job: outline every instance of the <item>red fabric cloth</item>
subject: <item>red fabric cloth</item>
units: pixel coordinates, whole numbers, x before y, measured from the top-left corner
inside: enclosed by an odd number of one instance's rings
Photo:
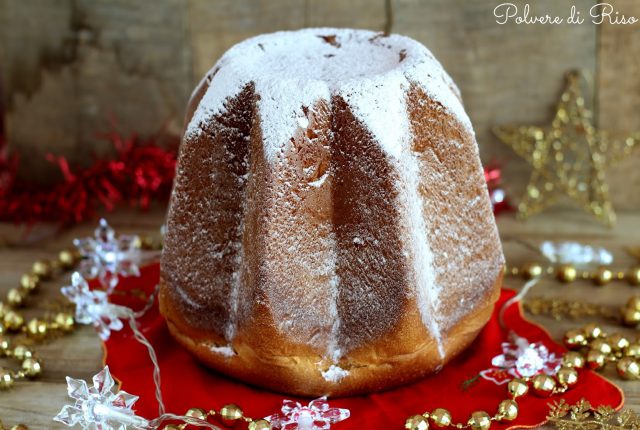
[[[472,345],[439,373],[407,386],[380,393],[357,397],[329,399],[332,407],[349,408],[352,417],[332,426],[335,430],[389,429],[402,429],[407,416],[443,407],[451,411],[455,422],[465,422],[473,411],[484,410],[491,414],[495,413],[498,403],[506,397],[506,385],[498,385],[481,377],[465,389],[462,384],[491,366],[491,358],[502,353],[501,343],[507,341],[507,334],[498,324],[497,309],[515,293],[510,290],[503,290],[492,318]],[[162,391],[167,411],[181,414],[191,407],[212,408],[218,409],[226,403],[235,403],[241,406],[247,416],[258,418],[273,414],[279,410],[283,399],[293,397],[254,387],[223,376],[201,365],[173,340],[156,305],[138,322],[141,330],[155,347],[161,367]],[[130,329],[114,332],[106,343],[105,360],[125,391],[141,397],[135,406],[140,415],[150,418],[158,416],[152,377],[152,366],[146,349],[134,339]],[[593,371],[581,370],[577,386],[563,395],[545,398],[528,395],[519,401],[520,413],[517,419],[509,424],[495,423],[491,428],[499,430],[516,427],[532,427],[544,424],[549,402],[562,398],[571,404],[584,397],[595,406],[607,404],[619,409],[623,402],[623,393],[614,385]],[[506,325],[531,342],[543,342],[551,352],[561,353],[565,350],[553,341],[545,330],[524,318],[519,305],[513,305],[505,312]],[[141,269],[141,277],[123,279],[118,287],[120,291],[140,289],[150,293],[159,280],[159,264],[152,264]],[[117,294],[112,296],[114,302],[140,309],[142,301],[127,295]],[[306,404],[309,399],[299,399]]]

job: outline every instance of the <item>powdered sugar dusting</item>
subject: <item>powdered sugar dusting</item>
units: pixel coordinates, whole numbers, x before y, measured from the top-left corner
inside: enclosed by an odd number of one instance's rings
[[[209,349],[213,352],[217,354],[221,355],[225,357],[232,357],[236,355],[236,353],[231,346],[227,345],[225,346],[211,346]]]
[[[340,381],[344,378],[349,375],[349,372],[335,365],[331,365],[327,371],[321,371],[323,377],[326,381],[336,383]]]
[[[290,138],[298,127],[307,128],[300,109],[319,100],[330,100],[331,95],[340,95],[354,107],[360,120],[366,124],[380,143],[383,149],[393,156],[399,156],[400,149],[397,128],[388,126],[406,114],[397,108],[402,104],[402,92],[399,87],[404,86],[408,79],[421,84],[429,94],[471,129],[470,123],[460,101],[457,89],[450,78],[426,48],[412,39],[397,35],[383,36],[378,33],[362,30],[320,28],[288,32],[281,32],[254,37],[232,47],[218,62],[213,70],[217,70],[187,129],[187,135],[200,133],[201,125],[214,115],[224,110],[224,103],[249,82],[254,82],[257,93],[261,96],[258,105],[261,116],[266,156],[273,161],[289,143]],[[327,36],[335,36],[334,43],[327,42]]]

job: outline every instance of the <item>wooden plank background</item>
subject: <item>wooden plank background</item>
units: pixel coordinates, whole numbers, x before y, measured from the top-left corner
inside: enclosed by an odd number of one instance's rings
[[[414,37],[430,48],[461,87],[466,107],[475,127],[484,162],[495,160],[504,162],[507,190],[515,196],[522,192],[530,171],[527,165],[490,133],[491,126],[508,123],[545,123],[551,119],[555,102],[562,89],[564,72],[574,68],[582,68],[590,80],[596,119],[600,126],[622,134],[640,129],[640,25],[593,25],[588,19],[582,25],[497,25],[492,11],[502,0],[255,0],[137,0],[0,0],[0,61],[7,133],[11,148],[24,154],[24,173],[34,178],[49,178],[54,169],[42,159],[45,152],[63,153],[76,162],[87,163],[93,153],[108,151],[108,145],[96,135],[110,129],[109,117],[117,118],[118,130],[146,135],[164,129],[177,134],[181,127],[184,107],[192,88],[223,52],[236,42],[260,33],[311,26],[333,26],[391,30]],[[608,174],[615,206],[619,209],[640,209],[640,149]],[[572,4],[585,16],[597,0],[537,0],[531,4],[533,13],[567,16]],[[640,16],[639,0],[611,0],[611,4],[622,14]],[[527,1],[512,1],[521,9]]]

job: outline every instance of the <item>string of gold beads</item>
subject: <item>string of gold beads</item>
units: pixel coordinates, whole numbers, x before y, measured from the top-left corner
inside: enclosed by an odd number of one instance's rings
[[[29,429],[26,425],[22,424],[18,424],[11,427],[5,427],[2,421],[0,419],[0,430],[29,430]]]
[[[517,418],[519,411],[517,399],[532,392],[536,395],[542,397],[548,397],[552,395],[565,392],[578,382],[578,369],[583,367],[584,362],[568,359],[564,355],[562,365],[555,375],[541,374],[526,378],[514,378],[507,383],[507,390],[508,398],[500,402],[497,408],[497,412],[492,415],[485,411],[475,411],[469,417],[466,423],[453,423],[451,413],[443,408],[438,408],[430,412],[411,416],[406,420],[404,428],[408,430],[427,430],[431,424],[440,427],[452,427],[458,429],[487,430],[491,427],[491,423],[496,421],[503,422],[512,421]]]
[[[593,370],[600,370],[610,363],[615,363],[618,374],[624,379],[631,380],[640,379],[640,343],[637,339],[633,341],[618,333],[610,334],[605,333],[599,325],[591,323],[581,328],[567,331],[564,337],[564,343],[571,351],[567,355],[572,354],[573,360],[581,360],[588,367]]]
[[[564,283],[571,283],[577,280],[589,280],[598,286],[603,286],[608,284],[613,281],[625,281],[634,286],[640,286],[640,266],[636,266],[626,270],[615,270],[608,266],[600,266],[591,270],[582,270],[571,264],[552,265],[546,266],[533,262],[527,262],[520,266],[505,266],[505,274],[512,276],[518,276],[528,280],[544,276],[551,276]]]
[[[206,421],[212,418],[218,418],[225,426],[232,427],[240,422],[244,422],[248,424],[248,430],[270,430],[271,428],[269,421],[262,419],[253,419],[245,416],[241,408],[234,404],[228,404],[217,410],[213,409],[209,410],[198,408],[191,408],[186,412],[186,416]],[[164,430],[183,430],[189,425],[184,423],[182,424],[169,424],[164,427]]]
[[[16,372],[6,368],[0,367],[0,390],[5,390],[11,388],[16,380],[38,377],[42,371],[42,366],[40,361],[34,355],[33,351],[23,345],[17,345],[14,347],[8,339],[0,335],[0,357],[5,357],[12,358],[20,362],[21,366],[20,370]]]
[[[80,255],[75,250],[62,250],[56,260],[40,260],[35,262],[29,271],[21,276],[18,287],[13,288],[8,291],[6,301],[0,301],[0,357],[12,358],[20,363],[20,370],[16,371],[0,367],[0,390],[10,389],[18,380],[35,378],[41,374],[43,369],[42,363],[28,346],[21,344],[13,345],[8,336],[14,334],[23,334],[32,342],[38,342],[55,333],[69,333],[76,327],[73,315],[68,312],[60,312],[40,318],[36,318],[26,321],[18,309],[24,307],[27,303],[27,298],[39,289],[43,281],[51,280],[56,273],[62,273],[74,267],[80,259]]]

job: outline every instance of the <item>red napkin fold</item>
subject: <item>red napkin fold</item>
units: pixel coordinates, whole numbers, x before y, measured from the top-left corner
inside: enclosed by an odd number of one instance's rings
[[[492,368],[492,359],[503,353],[503,343],[509,341],[508,332],[501,328],[498,322],[498,308],[516,294],[511,290],[503,289],[492,318],[472,345],[440,372],[415,383],[385,392],[356,397],[329,399],[330,406],[350,409],[352,417],[331,427],[337,430],[394,429],[402,430],[407,416],[443,407],[451,412],[454,422],[465,422],[473,411],[482,410],[495,414],[499,401],[506,399],[506,384],[499,384],[478,374]],[[224,376],[203,366],[176,343],[170,335],[156,304],[138,322],[140,329],[154,346],[160,363],[163,398],[168,412],[183,414],[190,408],[218,409],[225,404],[234,403],[242,407],[247,417],[260,418],[278,412],[284,399],[298,400],[305,405],[309,401],[251,386]],[[135,406],[138,414],[150,418],[158,416],[152,376],[152,365],[145,347],[137,342],[128,327],[112,334],[105,344],[105,363],[109,365],[112,373],[121,383],[121,389],[141,397]],[[491,428],[497,430],[538,426],[545,423],[549,402],[562,399],[572,404],[585,397],[594,407],[607,404],[619,410],[623,403],[623,393],[619,388],[595,372],[581,369],[577,386],[564,394],[545,399],[530,394],[519,400],[519,417],[511,423],[494,423]],[[117,290],[121,293],[112,295],[113,302],[137,309],[141,308],[143,301],[132,293],[141,290],[149,294],[159,281],[159,263],[141,267],[141,277],[122,278]],[[554,342],[544,329],[524,318],[517,303],[506,310],[504,317],[507,327],[530,342],[541,342],[552,354],[561,355],[565,349]],[[503,377],[508,377],[507,372],[493,369],[483,373],[499,381]]]

